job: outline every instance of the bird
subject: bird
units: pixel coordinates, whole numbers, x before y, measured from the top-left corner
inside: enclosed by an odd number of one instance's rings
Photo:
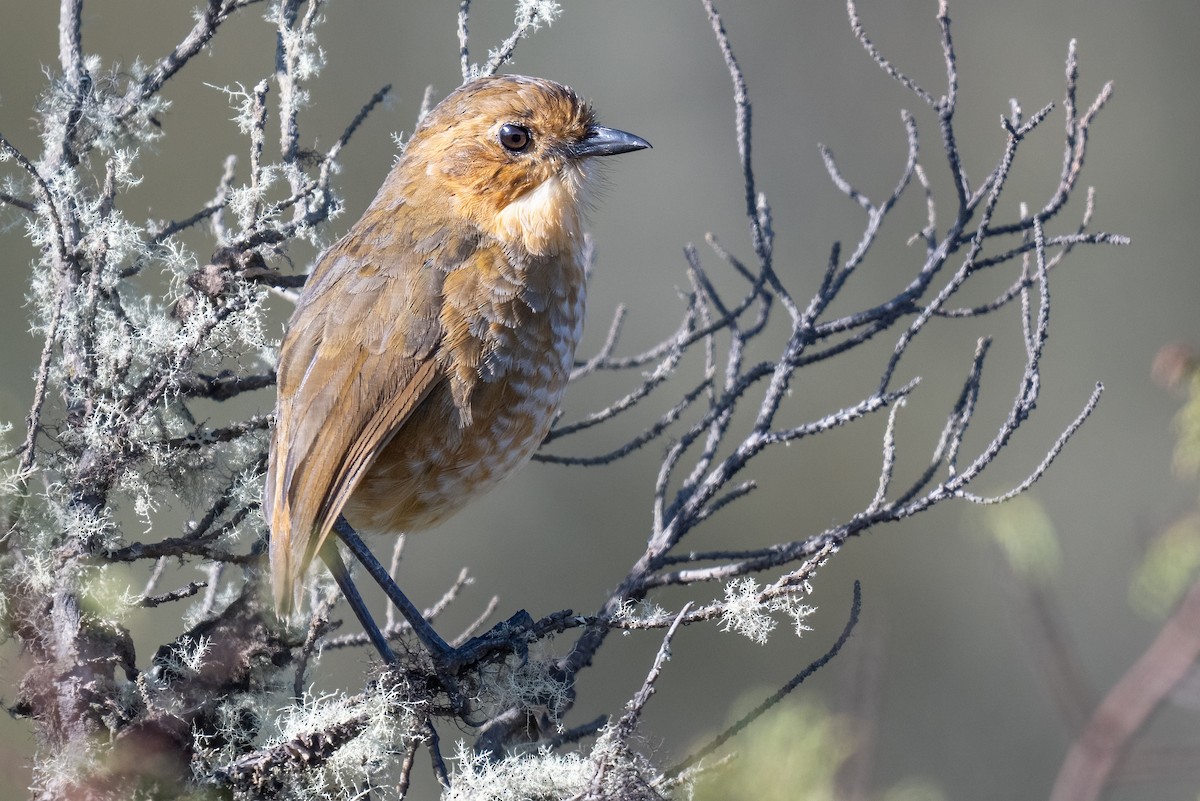
[[[584,220],[598,185],[597,159],[652,147],[640,136],[598,124],[592,105],[565,85],[537,77],[502,75],[473,79],[448,95],[424,116],[363,216],[319,258],[298,299],[278,352],[275,426],[269,452],[263,507],[269,528],[270,580],[276,612],[285,617],[301,603],[306,572],[319,553],[338,575],[328,554],[340,516],[358,533],[399,535],[427,529],[440,523],[526,463],[547,434],[562,402],[586,313]]]

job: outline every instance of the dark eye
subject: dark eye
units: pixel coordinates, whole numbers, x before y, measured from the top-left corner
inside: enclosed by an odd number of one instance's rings
[[[514,152],[520,152],[525,150],[529,145],[532,139],[531,135],[528,129],[514,124],[505,124],[500,128],[498,137],[500,142],[505,149]]]

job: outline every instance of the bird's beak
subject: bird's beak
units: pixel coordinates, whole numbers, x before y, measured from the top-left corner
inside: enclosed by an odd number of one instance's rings
[[[588,128],[584,138],[569,146],[571,158],[614,155],[652,147],[649,142],[633,134],[616,129],[593,125]]]

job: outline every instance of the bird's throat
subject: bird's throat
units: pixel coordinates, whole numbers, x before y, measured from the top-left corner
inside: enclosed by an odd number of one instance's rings
[[[585,203],[587,176],[583,169],[573,166],[552,175],[537,186],[514,199],[495,214],[493,234],[505,244],[521,246],[530,256],[545,257],[571,251],[579,247],[582,235],[582,209]]]

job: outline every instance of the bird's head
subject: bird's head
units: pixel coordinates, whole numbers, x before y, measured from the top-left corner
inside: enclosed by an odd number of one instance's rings
[[[437,188],[458,215],[467,219],[483,231],[534,256],[548,256],[579,246],[582,220],[593,178],[592,159],[651,147],[643,138],[597,124],[592,107],[568,87],[543,79],[512,75],[481,78],[463,85],[430,110],[410,141],[400,166],[410,181]]]

